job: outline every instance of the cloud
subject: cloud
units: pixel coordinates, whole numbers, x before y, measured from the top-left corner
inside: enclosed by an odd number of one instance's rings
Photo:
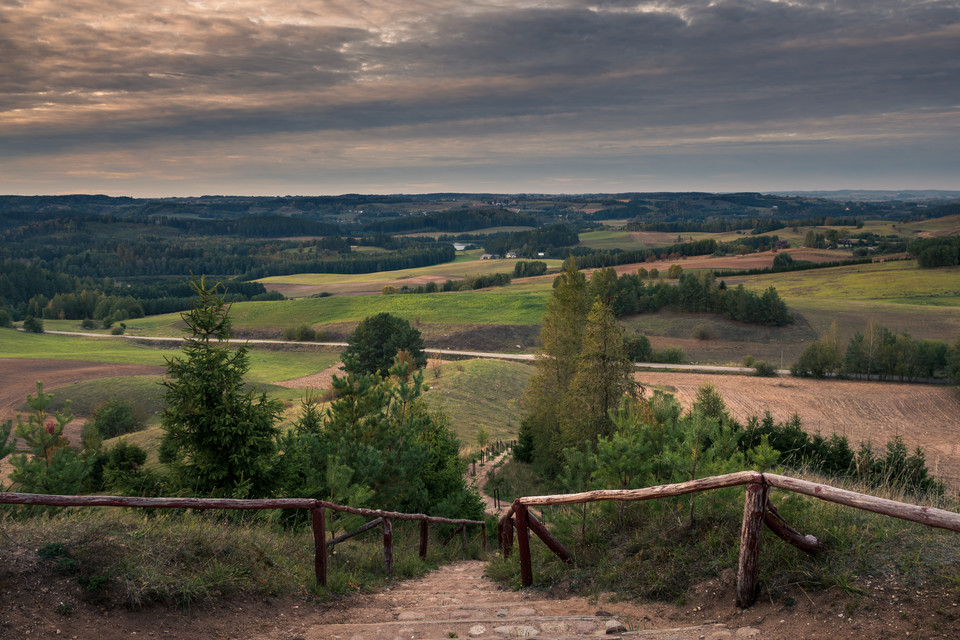
[[[489,166],[501,157],[494,140],[526,159],[568,157],[572,166],[595,157],[584,150],[653,149],[714,147],[733,130],[736,140],[749,141],[758,125],[779,145],[797,139],[833,144],[845,130],[847,144],[920,144],[945,131],[956,132],[960,87],[960,4],[955,0],[779,0],[542,0],[459,2],[439,0],[393,3],[382,0],[283,2],[159,0],[148,5],[130,0],[0,2],[0,58],[0,146],[10,158],[86,157],[176,145],[188,159],[194,144],[199,157],[214,146],[235,147],[272,140],[299,140],[304,150],[320,145],[328,156],[349,155],[351,139],[368,147],[406,140],[406,149],[370,154],[372,168],[383,169],[387,156],[397,166],[409,163],[442,166],[449,156],[428,149],[444,147]],[[166,175],[162,163],[140,176]]]

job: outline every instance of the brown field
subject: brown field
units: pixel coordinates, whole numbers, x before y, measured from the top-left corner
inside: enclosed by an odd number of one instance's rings
[[[683,257],[671,260],[661,260],[650,262],[617,266],[616,270],[618,274],[633,273],[640,267],[648,269],[656,268],[663,272],[667,270],[672,264],[679,264],[685,269],[712,269],[717,270],[771,268],[777,252],[769,251],[739,256],[705,256]],[[829,262],[850,259],[853,253],[847,251],[816,249],[788,249],[783,251],[790,254],[794,259],[815,262]]]
[[[49,392],[76,383],[95,379],[122,376],[151,375],[163,374],[166,370],[163,366],[137,365],[59,360],[25,359],[0,359],[0,422],[14,419],[24,404],[27,394],[35,394],[37,380],[44,381],[44,391]],[[71,444],[80,445],[80,430],[87,419],[78,417],[66,425],[63,435]],[[0,479],[5,479],[11,470],[8,458],[0,462]]]
[[[784,379],[689,373],[640,372],[636,379],[648,387],[660,387],[674,394],[685,408],[689,407],[702,384],[713,384],[724,398],[731,414],[742,422],[752,415],[762,416],[767,409],[779,421],[787,420],[796,413],[809,433],[819,432],[825,436],[836,433],[847,437],[855,449],[860,441],[872,441],[877,451],[889,440],[899,434],[910,448],[919,446],[924,449],[930,471],[952,488],[960,487],[960,391],[955,387],[877,382],[801,379],[788,377]]]

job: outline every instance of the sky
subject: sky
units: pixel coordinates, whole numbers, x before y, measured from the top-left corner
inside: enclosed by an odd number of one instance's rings
[[[0,0],[0,194],[96,193],[141,196],[466,192],[501,193],[601,193],[635,191],[766,191],[832,189],[960,189],[960,0],[255,0]]]

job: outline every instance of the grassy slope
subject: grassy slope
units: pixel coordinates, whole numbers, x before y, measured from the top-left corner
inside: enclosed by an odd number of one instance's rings
[[[523,363],[478,359],[441,365],[442,376],[437,379],[431,370],[425,376],[432,388],[425,397],[431,407],[440,406],[450,419],[452,428],[460,438],[463,445],[468,448],[476,447],[476,435],[481,425],[486,428],[490,440],[510,440],[516,438],[519,425],[520,402],[526,383],[533,371],[533,367]]]

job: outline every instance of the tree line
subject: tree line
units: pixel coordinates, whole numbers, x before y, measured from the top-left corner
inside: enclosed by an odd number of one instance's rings
[[[664,275],[678,279],[676,284],[671,284],[660,277],[661,273],[655,269],[648,271],[641,267],[637,273],[628,273],[618,276],[612,268],[596,270],[590,281],[596,283],[595,287],[609,301],[612,311],[618,316],[655,312],[665,309],[684,312],[706,312],[720,314],[741,322],[771,326],[782,326],[794,322],[786,305],[772,286],[760,294],[747,290],[742,284],[730,289],[722,280],[718,282],[713,272],[685,273],[679,265],[673,265]]]
[[[960,382],[960,335],[952,346],[943,341],[927,339],[921,340],[914,339],[906,332],[895,334],[871,318],[863,331],[856,331],[845,346],[840,339],[836,323],[832,323],[826,335],[807,346],[791,370],[794,375],[820,378],[833,375],[851,376],[857,378],[877,378],[881,380],[897,379],[901,381],[942,378],[948,378],[955,382]]]

